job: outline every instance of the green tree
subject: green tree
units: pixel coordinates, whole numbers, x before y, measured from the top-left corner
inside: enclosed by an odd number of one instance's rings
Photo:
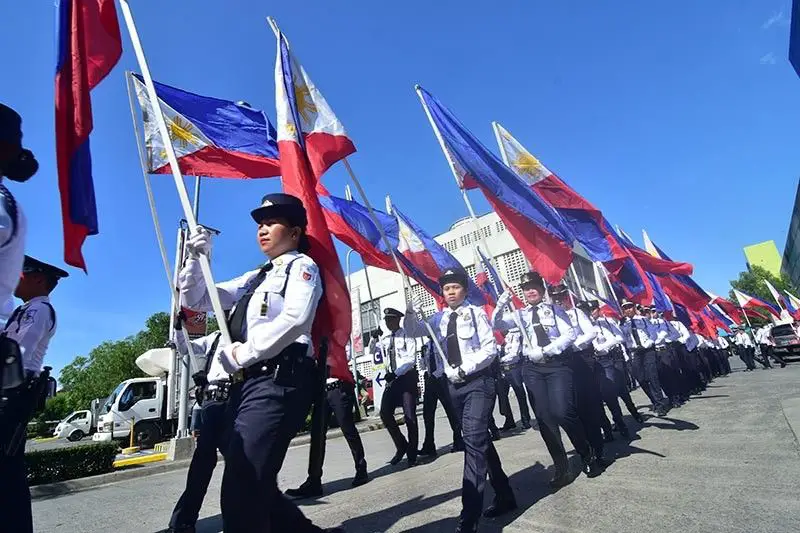
[[[753,264],[748,271],[740,272],[738,279],[730,281],[733,288],[750,295],[755,296],[771,304],[777,305],[773,296],[766,285],[765,280],[769,281],[780,294],[785,297],[784,290],[798,296],[798,291],[789,278],[785,275],[776,276],[762,267]],[[750,318],[751,323],[755,328],[771,321],[766,316],[764,319]],[[731,302],[737,303],[736,297],[732,289],[729,295]]]

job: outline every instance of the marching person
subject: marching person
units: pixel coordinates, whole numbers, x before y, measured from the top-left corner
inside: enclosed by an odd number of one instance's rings
[[[785,360],[778,354],[774,351],[774,342],[771,336],[771,325],[766,325],[756,331],[756,340],[758,343],[761,350],[762,356],[767,362],[771,356],[783,369],[787,364]]]
[[[376,338],[379,330],[374,331],[369,348],[375,360],[382,360],[386,366],[386,384],[381,401],[380,418],[392,439],[396,449],[395,455],[389,460],[389,464],[396,465],[406,456],[409,468],[417,464],[418,440],[418,425],[416,411],[418,395],[418,373],[416,367],[416,341],[399,325],[404,313],[392,308],[385,308],[384,319],[388,331],[381,339]],[[394,417],[395,410],[398,406],[402,407],[408,438],[404,437]]]
[[[499,361],[501,376],[501,394],[508,398],[509,388],[513,389],[519,406],[522,429],[531,429],[531,417],[528,405],[528,397],[522,379],[522,348],[521,333],[519,328],[514,327],[505,334],[505,344]],[[517,427],[509,404],[507,417],[510,417],[510,423],[506,423],[501,429],[505,430]]]
[[[323,407],[312,410],[312,438],[309,448],[309,460],[308,477],[298,488],[285,490],[286,495],[295,498],[309,498],[323,496],[322,482],[323,467],[326,451],[326,438],[328,427],[329,409],[332,411],[350,449],[355,464],[355,475],[351,483],[354,488],[370,482],[362,439],[355,425],[356,393],[354,384],[331,376],[326,378],[324,395],[319,397]]]
[[[3,182],[4,177],[17,182],[25,182],[38,171],[38,164],[32,152],[22,147],[21,117],[10,107],[0,104],[0,306],[6,305],[12,298],[15,289],[20,280],[20,274],[23,266],[27,225],[21,208]]]
[[[532,398],[532,404],[540,432],[555,465],[555,473],[549,484],[555,488],[569,484],[573,480],[559,427],[563,427],[583,462],[583,471],[589,477],[596,477],[602,473],[603,465],[589,441],[579,415],[576,400],[576,381],[570,362],[572,355],[570,349],[577,336],[566,313],[561,307],[544,302],[545,289],[543,279],[539,273],[532,271],[523,274],[520,282],[527,304],[520,314],[523,326],[532,345],[525,341],[523,347],[523,381]],[[493,318],[494,329],[505,330],[517,326],[511,314],[504,310],[513,295],[508,289],[498,299]]]
[[[194,423],[197,436],[194,450],[187,474],[186,486],[174,509],[169,522],[168,533],[194,533],[199,514],[218,459],[218,452],[225,454],[228,440],[228,431],[225,414],[230,383],[226,379],[209,383],[207,379],[210,365],[220,344],[221,333],[217,331],[192,341],[192,352],[198,359],[196,368],[203,368],[192,376],[196,385],[195,396],[200,404],[198,415],[199,420]],[[175,337],[177,350],[183,356],[187,356],[189,352],[184,336],[178,331]],[[182,316],[175,321],[177,331],[182,329]]]
[[[428,341],[423,348],[420,360],[420,366],[424,373],[423,416],[425,431],[425,438],[417,455],[422,456],[437,457],[437,448],[435,442],[435,415],[438,403],[441,402],[453,433],[453,443],[450,450],[451,453],[464,452],[464,445],[461,433],[461,423],[451,397],[447,378],[444,372],[444,367],[437,354],[432,341]]]
[[[633,367],[637,380],[651,400],[653,409],[659,417],[665,416],[669,410],[669,403],[663,394],[659,378],[656,352],[654,348],[656,333],[651,321],[638,312],[633,302],[623,299],[621,306],[624,316],[624,321],[621,327],[626,346],[632,357]]]
[[[645,314],[649,318],[655,332],[654,347],[658,363],[658,372],[663,391],[673,408],[679,408],[685,403],[682,391],[680,373],[677,358],[671,347],[671,339],[672,335],[666,322],[653,306],[644,308]],[[673,337],[678,337],[676,332]]]
[[[593,341],[595,356],[603,372],[600,382],[601,390],[604,402],[609,409],[615,422],[616,430],[626,439],[630,439],[631,435],[624,421],[618,399],[622,398],[631,414],[637,422],[642,423],[643,419],[631,399],[626,385],[622,363],[623,357],[621,346],[623,342],[622,333],[618,326],[608,318],[600,316],[598,303],[594,301],[577,304],[593,319],[597,335]]]
[[[597,334],[595,327],[584,312],[573,305],[573,298],[564,282],[551,286],[549,291],[554,303],[564,309],[577,336],[570,348],[572,353],[568,360],[568,364],[573,371],[578,414],[584,426],[587,437],[598,459],[602,462],[604,445],[603,428],[607,430],[607,440],[613,440],[611,425],[605,414],[602,396],[599,385],[599,376],[600,370],[594,357],[593,341]]]
[[[449,382],[448,386],[461,424],[465,450],[462,489],[462,509],[456,533],[476,533],[483,506],[483,496],[487,473],[495,493],[494,500],[483,514],[488,517],[497,517],[518,507],[515,498],[488,430],[488,418],[494,407],[495,385],[491,365],[496,356],[495,339],[485,311],[480,307],[466,302],[468,277],[464,270],[447,269],[440,278],[439,282],[447,307],[429,319],[429,324],[436,337],[437,355]],[[408,335],[423,336],[428,332],[422,321],[421,307],[417,301],[411,301],[403,324]]]
[[[672,339],[671,344],[673,348],[678,354],[683,363],[682,369],[687,390],[687,394],[700,394],[706,387],[703,381],[702,375],[699,369],[701,362],[696,355],[690,353],[695,344],[692,340],[692,336],[687,327],[680,320],[675,319],[668,321],[668,324],[675,333]]]
[[[277,478],[291,440],[302,427],[314,397],[314,387],[319,380],[311,334],[312,323],[323,292],[318,265],[306,254],[311,245],[305,231],[307,221],[305,208],[297,197],[281,193],[263,196],[262,205],[250,213],[257,225],[257,237],[261,250],[271,260],[263,266],[227,282],[217,284],[216,289],[224,309],[232,309],[228,323],[233,342],[217,351],[210,366],[208,381],[212,382],[230,374],[231,383],[226,413],[230,434],[226,452],[221,498],[223,528],[228,533],[257,533],[286,531],[313,532],[325,531],[311,523],[294,504],[278,490]],[[211,301],[201,273],[198,257],[211,251],[210,233],[200,227],[187,241],[188,259],[179,276],[180,292],[189,309],[211,311]],[[341,528],[328,530],[340,532]]]
[[[42,385],[41,380],[49,376],[49,371],[40,376],[45,355],[50,342],[56,331],[57,322],[55,311],[48,297],[62,278],[68,277],[68,273],[61,269],[25,255],[21,274],[14,295],[24,303],[15,309],[0,333],[0,348],[7,354],[13,353],[13,369],[5,354],[0,371],[0,456],[0,476],[3,488],[0,504],[0,531],[12,533],[33,533],[30,490],[28,486],[25,459],[25,428],[39,405],[43,403],[40,393]]]
[[[737,346],[738,354],[741,360],[745,363],[746,367],[745,371],[752,371],[756,369],[754,358],[754,348],[752,340],[744,328],[741,328],[736,335],[734,341]]]

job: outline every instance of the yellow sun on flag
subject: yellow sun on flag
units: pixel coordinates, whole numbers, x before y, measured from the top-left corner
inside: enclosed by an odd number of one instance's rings
[[[529,153],[525,152],[520,152],[512,164],[513,166],[519,173],[528,175],[535,178],[541,177],[544,173],[544,169],[538,159]]]
[[[193,125],[189,122],[184,120],[180,117],[176,117],[168,123],[168,125],[170,138],[172,142],[178,144],[182,150],[190,146],[194,146],[200,143],[199,139],[192,133]]]
[[[313,116],[317,113],[317,109],[312,98],[310,89],[305,83],[295,83],[294,88],[295,101],[299,112],[304,122],[311,122]]]

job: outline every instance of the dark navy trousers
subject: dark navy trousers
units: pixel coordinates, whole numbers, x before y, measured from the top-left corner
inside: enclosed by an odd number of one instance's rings
[[[608,423],[603,406],[603,399],[600,387],[600,368],[593,356],[594,352],[593,347],[573,353],[567,360],[568,364],[573,371],[576,405],[579,418],[583,424],[586,436],[593,449],[598,456],[602,456],[604,444],[602,432],[602,427]]]
[[[499,456],[490,438],[488,427],[489,416],[494,407],[495,389],[495,379],[487,374],[473,379],[466,383],[456,385],[449,383],[450,392],[457,416],[461,420],[462,432],[465,449],[462,485],[462,502],[461,521],[467,532],[478,523],[483,511],[484,492],[487,474],[497,498],[510,498],[512,494],[508,479],[502,468]]]
[[[656,410],[660,408],[667,409],[670,405],[662,392],[662,386],[659,378],[657,357],[655,350],[651,348],[643,350],[635,354],[633,361],[633,367],[636,379],[641,385],[653,403],[653,409]]]
[[[8,456],[0,452],[0,533],[33,533],[31,498],[27,480],[27,470],[24,457],[24,443],[20,447],[20,451],[12,456]]]
[[[578,415],[575,386],[573,371],[563,359],[571,356],[567,355],[541,363],[523,362],[523,379],[530,396],[531,404],[539,426],[540,433],[557,468],[565,472],[569,466],[559,427],[564,429],[578,454],[585,460],[589,459],[592,452],[582,423]]]
[[[230,424],[230,439],[225,457],[225,469],[222,482],[221,502],[224,532],[229,533],[267,533],[291,531],[295,533],[318,532],[323,531],[305,517],[297,506],[280,492],[277,485],[277,479],[291,440],[302,427],[311,407],[314,394],[313,387],[319,383],[316,368],[310,366],[296,370],[289,380],[277,384],[272,375],[256,376],[232,386],[226,415]]]
[[[505,365],[501,364],[501,376],[500,385],[503,395],[508,399],[509,388],[513,389],[519,405],[520,413],[520,417],[523,422],[531,422],[530,412],[528,406],[528,397],[524,387],[522,375],[522,363],[519,361],[510,365]],[[513,417],[509,405],[509,416]]]
[[[458,443],[461,439],[461,422],[460,418],[457,414],[451,397],[447,378],[443,376],[438,378],[426,373],[424,378],[425,382],[425,388],[423,398],[423,418],[425,430],[425,436],[422,449],[436,449],[434,432],[435,424],[435,415],[437,407],[437,403],[441,402],[453,432],[453,444]]]
[[[610,412],[615,423],[620,428],[625,426],[621,410],[618,399],[622,399],[631,414],[635,414],[637,410],[631,399],[630,395],[628,391],[622,361],[617,361],[615,355],[609,354],[610,355],[599,356],[597,361],[600,371],[599,377],[601,393],[604,401]]]
[[[210,401],[205,401],[201,407],[199,414],[200,420],[197,427],[198,433],[194,451],[187,475],[186,487],[179,499],[173,511],[170,521],[169,526],[176,529],[195,525],[215,467],[218,459],[217,451],[225,453],[227,444],[226,402]]]
[[[382,422],[389,433],[397,450],[406,450],[409,458],[416,458],[418,449],[419,437],[416,409],[418,394],[417,384],[418,380],[418,374],[417,370],[411,370],[400,376],[386,386],[381,400],[380,415]],[[395,410],[399,405],[403,409],[404,419],[408,434],[408,438],[404,437],[394,417]]]

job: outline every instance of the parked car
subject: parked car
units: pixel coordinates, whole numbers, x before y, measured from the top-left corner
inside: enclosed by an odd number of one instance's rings
[[[794,327],[790,322],[785,324],[778,324],[773,326],[770,331],[770,335],[775,345],[775,352],[787,352],[792,355],[800,355],[800,340]]]

